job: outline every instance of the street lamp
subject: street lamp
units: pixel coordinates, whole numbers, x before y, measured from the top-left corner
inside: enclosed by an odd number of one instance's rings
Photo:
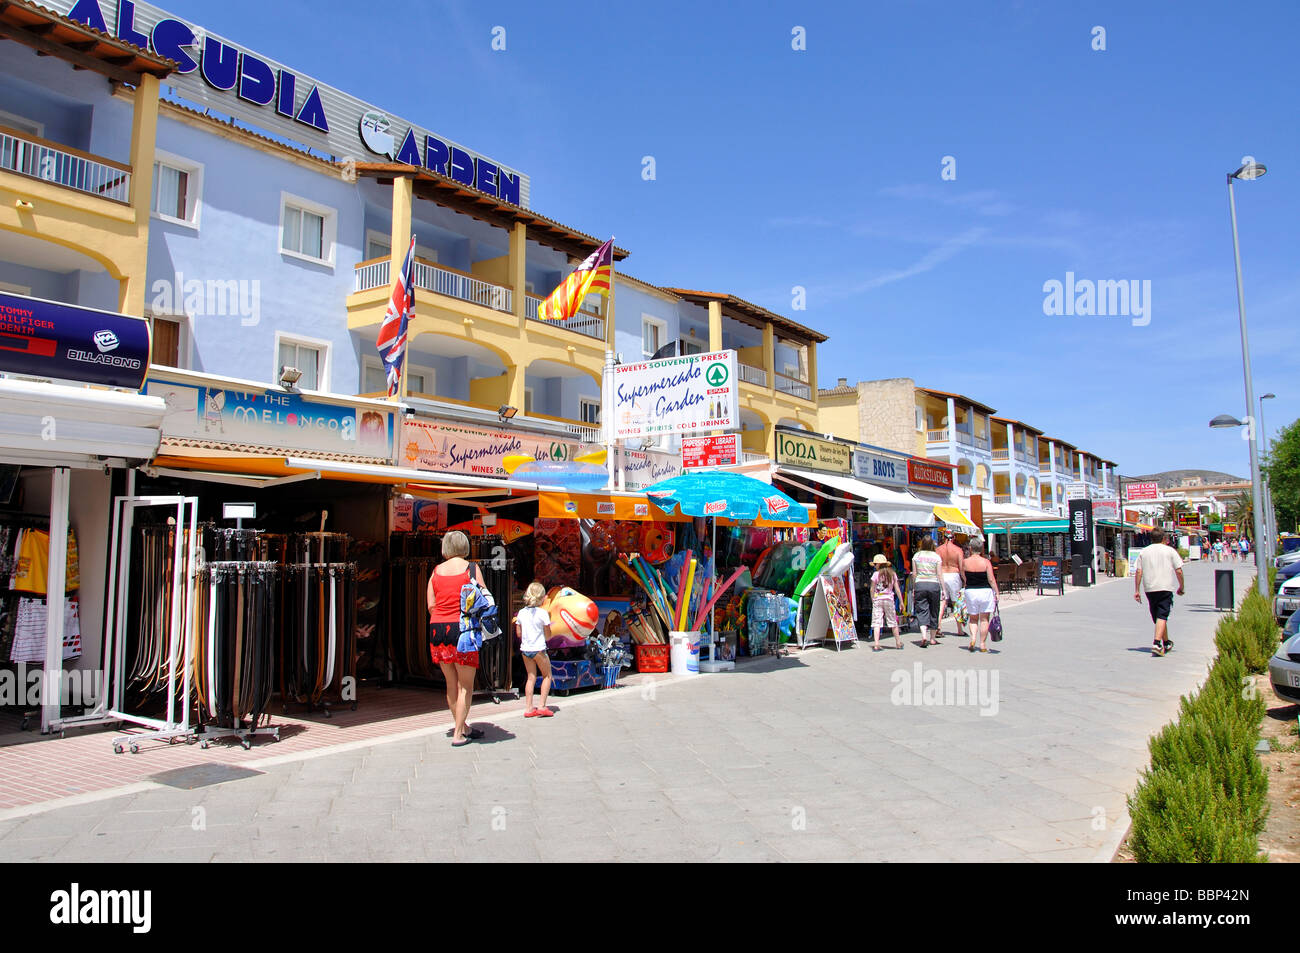
[[[1266,167],[1252,160],[1226,176],[1227,180],[1233,241],[1244,379],[1247,412],[1254,409],[1255,405],[1251,372],[1240,251],[1233,184],[1234,179],[1249,181],[1257,179],[1266,173]],[[1251,469],[1252,491],[1255,502],[1253,508],[1254,553],[1257,572],[1256,587],[1262,597],[1269,598],[1268,575],[1261,543],[1263,538],[1261,478],[1259,465],[1258,434],[1248,434]]]

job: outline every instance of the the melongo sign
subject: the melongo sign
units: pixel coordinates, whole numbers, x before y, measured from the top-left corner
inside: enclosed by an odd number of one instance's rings
[[[385,113],[375,107],[151,5],[123,0],[41,0],[43,6],[177,63],[179,69],[163,82],[175,88],[178,96],[340,160],[360,159],[369,153],[430,170],[514,204],[529,207],[529,178],[444,138]]]
[[[776,460],[779,464],[843,474],[848,474],[851,469],[851,449],[845,445],[814,437],[799,435],[779,430],[775,432]]]

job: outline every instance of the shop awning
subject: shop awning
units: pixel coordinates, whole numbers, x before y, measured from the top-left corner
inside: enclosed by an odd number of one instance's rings
[[[160,398],[99,388],[0,378],[0,462],[32,466],[73,466],[102,465],[102,460],[139,461],[153,459],[159,445],[161,424],[167,408]]]
[[[876,523],[905,526],[933,526],[935,521],[933,504],[924,502],[905,492],[890,489],[844,476],[778,467],[774,474],[776,479],[826,500],[856,507],[866,502],[869,521]],[[828,493],[817,485],[833,491]]]
[[[956,506],[934,506],[934,516],[945,528],[955,533],[960,533],[968,535],[980,535],[980,530],[969,518],[966,514]]]
[[[1018,523],[996,524],[985,524],[984,529],[985,534],[997,534],[1006,533],[1009,527],[1011,534],[1046,533],[1063,533],[1069,530],[1069,520],[1061,519],[1055,520],[1026,520]]]
[[[584,494],[544,491],[538,494],[538,517],[543,518],[553,518],[671,522],[687,522],[692,518],[675,514],[669,515],[651,505],[647,497],[630,495]]]

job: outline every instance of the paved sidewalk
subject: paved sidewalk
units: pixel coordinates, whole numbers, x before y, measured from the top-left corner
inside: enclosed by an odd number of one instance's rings
[[[729,673],[557,700],[554,719],[526,719],[487,705],[472,716],[487,730],[484,742],[453,750],[441,732],[245,762],[259,774],[189,790],[150,783],[126,794],[0,820],[0,860],[696,860],[1081,861],[1109,859],[1125,829],[1124,799],[1146,762],[1146,738],[1176,713],[1178,697],[1200,681],[1213,654],[1212,567],[1190,564],[1188,597],[1177,600],[1170,627],[1177,649],[1167,658],[1150,657],[1151,626],[1145,608],[1133,602],[1131,579],[1114,580],[1060,597],[1003,603],[1007,636],[995,654],[970,654],[951,633],[939,647],[922,650],[911,635],[904,650],[811,650],[793,658],[759,661]],[[976,684],[998,692],[969,705],[918,691],[917,705],[898,704],[901,686],[918,676],[924,687],[927,673],[971,672]]]

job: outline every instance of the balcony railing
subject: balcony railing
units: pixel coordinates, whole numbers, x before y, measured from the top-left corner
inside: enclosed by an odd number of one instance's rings
[[[767,387],[767,380],[766,369],[743,363],[738,363],[738,373],[741,381],[763,387]]]
[[[742,450],[742,463],[748,464],[755,463],[765,463],[769,461],[768,455],[764,453],[752,452],[753,451]]]
[[[1008,493],[1000,493],[994,495],[994,503],[1012,503],[1012,495]]]
[[[430,291],[507,313],[512,313],[512,292],[510,288],[494,284],[464,273],[417,258],[413,268],[413,282],[416,289]],[[391,260],[372,260],[358,265],[355,270],[355,291],[359,292],[390,285],[391,279]]]
[[[132,172],[131,167],[9,129],[0,126],[0,169],[12,172],[125,204],[129,203]]]
[[[946,442],[948,439],[948,429],[940,429],[938,430],[927,430],[927,442]]]
[[[1021,462],[1028,463],[1037,462],[1037,458],[1031,456],[1028,452],[1017,449],[1015,452],[1015,459]]]
[[[995,462],[1004,462],[1009,460],[1009,451],[1005,449],[996,449],[992,451],[992,457]]]
[[[566,329],[600,341],[605,341],[605,322],[604,318],[590,311],[580,310],[578,314],[565,321],[541,321],[545,324]],[[538,312],[539,306],[544,299],[528,294],[525,299],[525,315],[528,320],[539,321]]]
[[[812,400],[812,389],[808,382],[779,373],[775,373],[775,386],[778,391],[807,400]]]

